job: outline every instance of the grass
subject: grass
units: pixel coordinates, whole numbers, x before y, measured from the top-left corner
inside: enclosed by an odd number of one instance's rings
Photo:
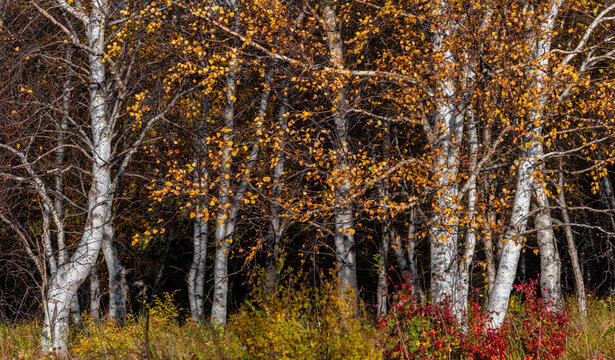
[[[181,324],[176,319],[177,309],[169,304],[171,298],[162,300],[153,309],[151,319],[150,343],[151,359],[221,359],[230,360],[250,358],[244,344],[233,330],[225,330],[204,325],[199,325],[189,322]],[[144,346],[143,328],[145,320],[143,316],[129,318],[128,323],[121,329],[116,327],[110,322],[92,322],[86,317],[84,323],[72,328],[70,340],[71,359],[142,359]],[[573,299],[568,299],[567,306],[570,310],[572,331],[568,334],[564,359],[615,359],[615,299],[601,299],[588,297],[588,316],[583,316],[578,313]],[[0,323],[0,359],[43,359],[39,346],[41,324],[35,321],[14,324]],[[510,350],[510,359],[524,359],[522,351],[517,348]],[[371,325],[363,325],[368,329],[373,332]],[[513,317],[516,311],[512,309],[511,314]]]
[[[571,298],[568,302],[568,308],[571,309],[571,324],[575,332],[568,337],[567,350],[569,359],[615,359],[615,298],[600,299],[589,296],[587,303],[588,303],[587,315],[585,317],[577,311],[576,304]]]

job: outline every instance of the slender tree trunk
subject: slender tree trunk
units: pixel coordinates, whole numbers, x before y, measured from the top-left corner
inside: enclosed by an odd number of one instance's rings
[[[477,195],[476,184],[476,179],[475,177],[468,191],[468,215],[467,220],[469,228],[467,229],[462,261],[460,265],[460,273],[456,291],[457,301],[453,304],[454,308],[454,313],[460,315],[459,319],[465,319],[467,314],[468,306],[468,299],[470,280],[470,272],[475,250],[477,238],[477,233],[475,224]],[[470,160],[469,173],[475,172],[478,162],[478,154],[479,148],[477,127],[473,117],[474,116],[470,116],[470,122],[468,129],[470,148]]]
[[[417,222],[416,210],[414,207],[411,211],[408,228],[408,241],[407,249],[408,269],[410,273],[412,288],[413,286],[413,293],[421,298],[425,297],[423,290],[420,285],[416,252],[416,235],[417,229],[416,220]]]
[[[377,308],[377,316],[380,318],[386,315],[388,310],[388,304],[387,273],[386,269],[388,258],[388,249],[390,245],[390,240],[391,234],[389,221],[385,221],[382,227],[381,240],[379,256],[377,265],[378,267]]]
[[[541,185],[535,182],[535,192],[537,207],[537,212],[534,219],[534,223],[537,231],[537,239],[539,250],[541,267],[540,284],[542,297],[548,308],[552,310],[558,309],[561,304],[561,288],[560,281],[561,263],[554,234],[552,220],[549,209],[549,201]]]
[[[93,0],[92,12],[89,16],[86,31],[88,42],[95,53],[88,53],[90,93],[90,116],[92,131],[92,183],[88,198],[88,214],[81,240],[75,252],[67,262],[61,266],[50,280],[44,303],[45,319],[41,342],[42,350],[47,353],[55,351],[61,356],[67,356],[67,346],[68,324],[71,302],[79,287],[88,276],[91,268],[95,263],[104,238],[104,229],[109,211],[109,192],[111,184],[111,175],[110,168],[112,129],[107,118],[107,104],[105,94],[105,68],[101,58],[104,51],[105,20],[108,4],[102,0]]]
[[[203,95],[202,108],[202,117],[199,127],[197,138],[194,142],[195,158],[195,167],[193,173],[193,183],[198,185],[199,192],[195,206],[195,213],[197,214],[194,221],[193,236],[194,251],[192,263],[189,271],[188,284],[188,290],[191,313],[192,322],[201,322],[205,321],[204,291],[205,287],[205,276],[207,252],[207,242],[209,233],[208,218],[208,214],[203,213],[207,208],[205,201],[204,196],[208,188],[208,172],[205,164],[207,153],[207,120],[209,109],[209,102],[206,95]]]
[[[233,198],[232,193],[231,169],[232,161],[232,139],[234,124],[234,107],[236,92],[236,77],[239,69],[238,60],[235,55],[231,61],[227,82],[226,96],[227,100],[224,123],[226,131],[223,136],[224,145],[222,152],[220,188],[220,194],[218,198],[220,209],[217,215],[216,234],[216,250],[214,266],[214,294],[211,318],[211,323],[226,324],[227,302],[229,288],[228,269],[228,256],[232,243],[232,235],[234,234],[236,218],[248,185],[250,174],[259,155],[263,121],[271,92],[271,82],[274,72],[272,67],[267,73],[263,92],[256,121],[256,138],[244,172],[243,178]],[[233,53],[237,55],[237,48]]]
[[[278,141],[273,174],[271,217],[271,221],[267,244],[268,250],[266,266],[267,276],[267,287],[269,291],[273,291],[277,282],[278,272],[278,262],[280,254],[280,246],[286,225],[285,221],[281,217],[281,207],[283,188],[283,174],[285,166],[285,156],[283,143],[285,138],[279,138]],[[287,96],[288,86],[286,82],[283,86],[283,93],[280,100],[280,108],[278,114],[278,129],[277,133],[286,133],[288,127],[287,112],[288,94]]]
[[[57,270],[57,264],[51,240],[51,225],[50,212],[49,208],[46,203],[42,202],[43,212],[43,243],[45,251],[45,255],[47,259],[47,262],[50,274],[53,276]]]
[[[393,228],[390,215],[390,208],[389,199],[390,197],[388,180],[384,179],[379,184],[379,194],[381,207],[383,212],[380,239],[380,245],[378,261],[377,265],[378,269],[377,300],[377,315],[379,319],[387,314],[388,306],[388,300],[387,271],[386,267],[388,262],[388,253],[391,242],[391,236],[393,232]],[[390,145],[389,136],[389,130],[387,127],[384,139],[384,146],[383,157],[387,159]]]
[[[615,296],[615,255],[614,246],[612,243],[612,236],[608,236],[606,240],[607,248],[606,254],[609,272],[609,292],[611,296]],[[615,211],[615,197],[608,173],[601,178],[602,185],[599,190],[604,194],[607,206],[611,211]],[[609,217],[613,231],[615,231],[615,217],[612,212],[609,213]],[[600,153],[597,151],[598,159],[602,160]]]
[[[494,238],[497,240],[496,236],[492,228],[492,224],[494,224],[496,219],[496,215],[494,211],[488,209],[487,214],[487,218],[488,224],[486,228],[486,234],[482,237],[484,245],[486,266],[487,273],[488,289],[487,299],[489,299],[491,295],[495,281],[496,275],[496,266],[494,254],[494,247],[493,242]]]
[[[348,156],[349,152],[348,134],[349,126],[345,110],[349,108],[345,85],[336,85],[334,92],[334,131],[337,143],[337,156],[334,170],[335,198],[335,212],[334,216],[335,230],[334,238],[336,259],[338,266],[337,276],[339,281],[340,291],[345,292],[349,290],[355,292],[355,299],[357,288],[356,261],[356,254],[354,232],[354,215],[350,197],[351,184],[348,178],[349,162]],[[323,17],[326,28],[326,34],[329,53],[329,60],[335,68],[344,68],[343,47],[340,25],[335,12],[330,1],[326,0],[323,3]]]
[[[487,204],[485,217],[487,222],[485,228],[485,234],[482,238],[484,247],[487,276],[487,286],[488,286],[486,303],[488,303],[495,282],[496,272],[496,261],[494,253],[494,241],[499,244],[499,240],[494,228],[497,224],[497,214],[493,209],[495,197],[493,194],[497,187],[497,183],[491,184],[490,180],[485,177],[483,180],[483,186]],[[492,148],[491,129],[491,124],[487,123],[484,129],[483,140],[486,148]]]
[[[585,289],[584,282],[573,233],[570,224],[570,219],[565,196],[564,179],[562,169],[561,158],[560,161],[560,167],[557,190],[558,194],[557,198],[561,209],[563,224],[567,241],[569,255],[572,266],[574,278],[574,285],[578,311],[582,314],[585,315],[587,311]]]
[[[216,242],[216,250],[214,264],[214,291],[211,315],[211,323],[226,324],[228,289],[228,255],[232,243],[231,234],[226,230],[229,228],[231,200],[231,180],[232,172],[231,168],[232,156],[232,144],[234,124],[234,106],[236,99],[236,79],[239,68],[236,47],[233,52],[226,81],[226,103],[224,121],[223,144],[221,160],[220,183],[220,193],[218,199],[218,205],[220,209],[217,215],[215,236]]]
[[[526,260],[527,258],[525,250],[522,248],[520,255],[519,263],[518,268],[518,281],[521,283],[525,283],[527,279],[526,264]]]
[[[549,59],[545,56],[550,52],[552,31],[563,0],[549,0],[548,9],[543,22],[529,40],[529,45],[538,64],[531,71],[532,86],[529,92],[533,98],[534,108],[530,111],[529,122],[531,128],[524,140],[525,146],[518,166],[516,191],[512,211],[509,229],[506,233],[497,275],[492,294],[486,312],[491,315],[487,324],[493,328],[499,328],[504,321],[516,272],[517,265],[522,248],[523,242],[522,234],[526,231],[532,189],[534,188],[535,177],[534,172],[537,165],[537,156],[541,149],[542,124],[544,109],[547,103],[546,84]]]
[[[65,148],[64,150],[66,132],[68,125],[68,120],[70,108],[70,99],[71,95],[70,76],[63,82],[62,107],[62,114],[60,118],[60,122],[57,129],[57,149],[55,153],[55,165],[57,169],[64,169]],[[63,178],[63,173],[59,171],[54,174],[55,199],[54,204],[55,210],[63,225],[65,220]],[[62,265],[68,260],[68,250],[66,246],[65,233],[63,226],[57,230],[56,240],[59,252],[58,256],[59,264]],[[81,312],[77,294],[72,298],[70,316],[73,323],[78,323],[81,318]],[[66,60],[68,64],[72,61],[71,47],[69,46],[67,49]]]
[[[90,302],[89,306],[90,314],[93,320],[98,321],[100,318],[100,296],[101,298],[100,284],[98,274],[98,266],[94,265],[90,270],[89,278],[90,280]]]
[[[404,282],[412,286],[412,292],[419,297],[424,297],[419,281],[416,260],[416,210],[413,206],[410,211],[407,240],[407,244],[403,243],[401,238],[394,228],[391,231],[391,240],[393,244],[392,246],[397,263],[400,266],[402,278]]]
[[[434,138],[436,149],[433,169],[437,191],[435,195],[433,215],[431,220],[430,245],[431,275],[431,295],[433,304],[443,304],[447,302],[454,304],[461,300],[456,293],[458,277],[458,261],[457,254],[459,237],[458,196],[458,186],[456,181],[460,164],[460,147],[463,135],[464,115],[457,108],[456,75],[444,73],[439,75],[435,92],[437,93],[435,115],[433,123],[434,134],[429,134]],[[453,72],[455,59],[448,43],[455,33],[455,24],[446,22],[439,26],[433,37],[433,51],[442,54],[444,63],[444,71]],[[435,6],[440,16],[445,16],[449,9],[447,1],[441,1]],[[452,306],[455,317],[461,318],[461,314],[457,313],[458,307]]]
[[[503,248],[495,281],[487,308],[487,312],[491,317],[489,325],[494,328],[500,327],[504,320],[513,284],[516,274],[517,265],[523,244],[523,239],[520,234],[525,233],[531,198],[531,193],[533,189],[533,167],[535,163],[535,156],[531,152],[531,147],[524,151],[524,160],[519,167],[516,190],[512,211],[509,230],[505,233]]]
[[[124,324],[127,312],[126,305],[127,290],[126,277],[125,279],[126,272],[119,259],[117,249],[114,243],[115,238],[115,234],[112,213],[112,199],[110,199],[110,203],[108,207],[109,213],[104,228],[104,236],[102,248],[107,268],[109,279],[109,318],[119,324]]]

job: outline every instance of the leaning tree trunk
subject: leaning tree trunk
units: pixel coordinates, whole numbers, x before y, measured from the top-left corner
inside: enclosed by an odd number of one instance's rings
[[[585,289],[583,277],[573,233],[570,223],[570,218],[565,196],[564,179],[562,168],[561,159],[560,160],[560,164],[557,193],[558,193],[557,199],[562,213],[563,224],[567,241],[569,255],[573,271],[575,292],[578,310],[581,314],[585,315],[587,311]]]
[[[334,221],[335,225],[334,234],[335,253],[338,268],[337,277],[339,281],[340,290],[344,293],[348,291],[356,292],[357,288],[356,261],[354,231],[354,215],[350,198],[351,184],[348,178],[349,162],[348,157],[349,153],[348,134],[349,126],[346,109],[349,109],[345,85],[336,85],[334,93],[335,98],[333,116],[337,150],[334,172],[336,179],[334,179],[335,202],[334,211]],[[337,16],[330,2],[326,0],[323,3],[323,17],[325,26],[329,54],[329,60],[335,68],[344,68],[343,45],[340,26]]]
[[[70,78],[68,75],[63,83],[62,96],[62,104],[60,120],[57,127],[57,139],[56,143],[57,149],[55,153],[55,168],[60,170],[64,168],[65,154],[65,138],[68,125],[70,106],[71,89]],[[64,225],[65,217],[64,201],[63,176],[62,171],[57,171],[54,175],[54,180],[55,196],[54,207],[58,217],[62,220],[62,228],[56,229],[56,241],[58,248],[58,262],[61,267],[68,259],[68,250],[66,246]],[[81,318],[81,312],[77,294],[75,295],[71,303],[70,319],[77,324]],[[71,49],[69,45],[67,49],[66,59],[67,63],[71,63]]]
[[[487,312],[490,316],[487,321],[489,326],[493,328],[499,328],[504,321],[516,272],[517,265],[523,244],[523,234],[526,230],[532,191],[534,187],[538,153],[541,151],[542,122],[545,107],[547,103],[547,91],[546,87],[548,62],[546,55],[550,52],[552,31],[563,0],[549,0],[549,10],[545,15],[545,20],[529,40],[530,46],[538,64],[532,71],[531,75],[532,85],[528,92],[533,98],[534,107],[530,112],[528,122],[531,127],[524,139],[524,149],[518,166],[516,191],[510,220],[509,229],[506,233],[495,283],[487,308]]]
[[[111,175],[110,168],[112,129],[107,117],[107,104],[105,94],[105,69],[102,56],[104,50],[105,20],[108,3],[102,0],[93,0],[92,12],[87,19],[86,33],[89,45],[95,52],[88,54],[90,99],[89,105],[92,134],[92,172],[91,187],[88,194],[87,205],[88,214],[81,240],[74,253],[57,271],[50,281],[44,301],[45,319],[41,342],[42,350],[47,353],[55,351],[62,356],[67,355],[67,346],[68,324],[71,302],[79,287],[87,277],[98,256],[103,240],[110,203],[109,195],[111,183]]]

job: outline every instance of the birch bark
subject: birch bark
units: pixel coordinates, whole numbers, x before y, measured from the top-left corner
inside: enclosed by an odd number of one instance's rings
[[[127,290],[126,277],[126,272],[120,261],[117,249],[114,242],[115,238],[115,234],[112,211],[113,207],[113,195],[109,193],[109,201],[107,218],[104,227],[104,234],[102,248],[103,255],[106,263],[109,279],[109,314],[109,318],[119,324],[125,323],[127,313],[126,304]]]
[[[273,67],[268,71],[265,78],[263,95],[262,95],[256,120],[256,138],[246,165],[240,185],[236,188],[236,192],[233,194],[231,174],[232,154],[233,148],[232,144],[234,124],[234,105],[236,98],[236,78],[239,68],[237,56],[237,49],[235,49],[231,61],[227,78],[226,98],[227,102],[225,111],[223,143],[221,166],[219,204],[220,209],[216,219],[216,250],[214,266],[214,293],[211,317],[211,322],[226,325],[227,301],[229,288],[228,269],[228,258],[232,242],[232,237],[234,233],[236,219],[247,188],[251,172],[259,155],[263,121],[268,104],[271,91],[271,82],[273,75]]]
[[[208,219],[203,215],[203,210],[207,208],[204,196],[209,186],[208,177],[209,175],[205,164],[207,153],[207,122],[209,110],[209,102],[206,95],[203,95],[202,106],[202,115],[193,147],[195,152],[195,166],[193,176],[193,183],[198,186],[199,192],[195,206],[196,215],[193,227],[193,240],[194,248],[192,264],[189,271],[188,284],[189,301],[191,312],[191,317],[193,322],[205,322],[204,292],[207,249],[207,241],[209,233]]]
[[[335,212],[334,216],[335,230],[334,237],[336,260],[338,264],[338,279],[341,292],[351,291],[357,292],[356,258],[354,232],[354,216],[350,196],[351,184],[346,175],[349,165],[348,157],[349,151],[348,134],[349,126],[346,111],[349,106],[344,82],[340,84],[336,82],[334,92],[334,131],[337,144],[337,157],[334,172],[339,179],[335,182]],[[340,69],[344,67],[343,48],[340,26],[338,22],[337,15],[329,1],[323,1],[323,16],[329,53],[329,60],[334,68]]]
[[[437,80],[434,99],[436,106],[433,124],[434,134],[429,134],[434,138],[435,152],[433,171],[437,189],[434,202],[434,210],[430,223],[431,289],[432,301],[436,304],[442,304],[448,302],[454,304],[459,301],[456,293],[458,276],[458,267],[457,250],[459,238],[458,228],[459,220],[457,208],[458,202],[458,189],[456,178],[458,174],[460,162],[460,148],[464,125],[464,116],[457,107],[456,102],[455,82],[453,72],[455,61],[453,53],[449,47],[449,41],[454,35],[456,28],[454,24],[444,20],[437,28],[432,40],[434,53],[441,54],[443,64],[440,76]],[[442,1],[436,5],[436,10],[441,17],[445,18],[448,10],[448,2]],[[461,315],[454,313],[457,318]]]
[[[529,129],[524,140],[525,146],[517,169],[517,182],[509,229],[506,233],[500,261],[494,287],[487,308],[487,312],[490,316],[487,325],[495,329],[501,326],[505,317],[516,272],[517,265],[522,247],[523,239],[521,234],[526,230],[532,191],[534,187],[535,177],[534,172],[537,166],[537,158],[541,141],[543,112],[547,102],[546,86],[548,59],[546,55],[550,50],[553,27],[563,0],[550,0],[547,5],[548,10],[537,32],[530,37],[529,42],[537,63],[531,74],[532,78],[532,87],[529,92],[534,96],[534,106],[529,116]]]
[[[281,214],[282,210],[281,205],[283,189],[283,175],[285,167],[284,138],[280,138],[278,141],[273,174],[272,198],[271,213],[271,221],[268,238],[268,255],[266,268],[267,274],[267,286],[269,291],[272,291],[277,282],[278,272],[278,261],[280,254],[280,248],[283,234],[287,225],[285,220],[281,218]],[[288,96],[288,82],[283,85],[283,92],[280,101],[280,108],[277,116],[279,133],[286,133],[288,126],[287,112]]]
[[[467,220],[469,228],[467,229],[462,259],[459,270],[460,273],[456,291],[456,299],[453,310],[459,319],[465,319],[467,312],[469,287],[470,283],[470,272],[475,250],[477,238],[477,232],[475,223],[477,194],[476,185],[476,178],[473,179],[468,192],[468,215]],[[473,117],[470,115],[470,123],[468,127],[470,151],[470,165],[469,169],[470,173],[474,172],[478,164],[478,153],[479,149],[477,125]]]
[[[101,297],[100,284],[98,274],[98,268],[96,264],[90,269],[89,279],[90,283],[90,301],[89,305],[90,315],[92,319],[96,321],[100,319],[100,295]]]
[[[539,248],[541,273],[540,274],[540,285],[542,297],[548,308],[555,311],[560,306],[561,300],[561,287],[560,283],[561,263],[556,244],[556,240],[553,229],[553,223],[549,209],[549,201],[544,189],[541,185],[535,182],[535,193],[537,208],[537,212],[534,218],[534,222],[537,232],[537,240]]]
[[[70,312],[70,304],[79,287],[87,277],[98,256],[104,237],[104,229],[109,211],[109,189],[111,185],[111,176],[109,164],[111,155],[111,141],[112,131],[107,117],[107,103],[105,93],[105,67],[103,61],[105,22],[108,4],[105,0],[94,0],[89,18],[85,14],[79,15],[85,21],[87,41],[95,53],[88,54],[90,101],[89,105],[92,134],[92,182],[88,197],[88,214],[82,238],[75,252],[67,262],[59,268],[50,281],[44,304],[46,314],[41,343],[44,352],[55,351],[63,356],[67,355],[68,320]],[[72,9],[66,2],[60,1],[61,6]]]

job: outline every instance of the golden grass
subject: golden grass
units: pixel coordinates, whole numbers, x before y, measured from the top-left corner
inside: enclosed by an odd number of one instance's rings
[[[169,306],[169,299],[160,303],[151,316],[150,343],[151,359],[209,359],[232,360],[248,358],[245,346],[233,331],[188,322],[183,324],[178,323],[176,319],[176,309]],[[129,322],[122,328],[114,328],[110,322],[89,322],[87,315],[84,323],[71,329],[70,343],[71,359],[144,359],[144,339],[143,332],[145,320],[143,316],[129,318]],[[599,359],[615,359],[615,299],[588,297],[588,314],[584,316],[577,312],[574,299],[569,299],[567,305],[571,313],[571,324],[573,331],[568,335],[564,359],[584,360]],[[45,359],[39,348],[41,324],[33,321],[14,324],[0,323],[0,359]],[[523,354],[510,356],[523,360]],[[514,316],[514,306],[510,314]]]

